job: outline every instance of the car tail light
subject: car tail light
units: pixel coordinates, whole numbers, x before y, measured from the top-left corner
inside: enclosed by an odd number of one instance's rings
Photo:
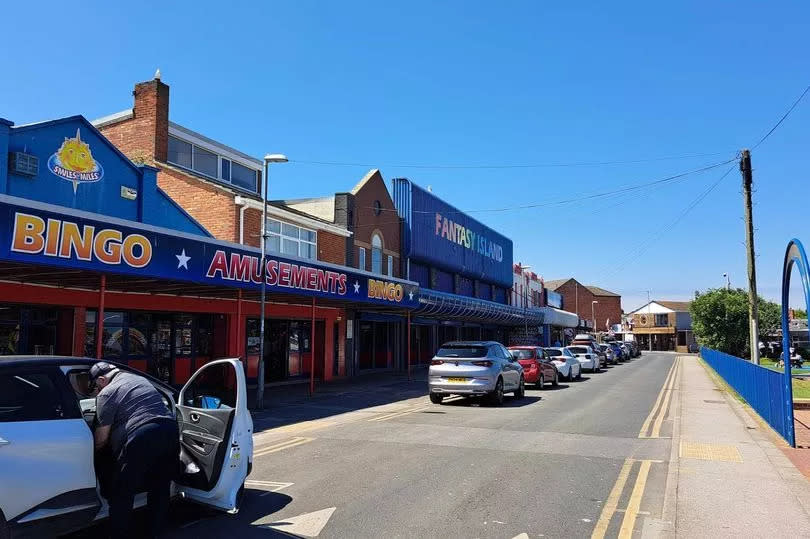
[[[444,363],[444,361],[442,360],[437,360],[435,359],[431,361],[431,365],[440,365]]]
[[[477,366],[490,367],[493,365],[493,362],[489,360],[484,360],[486,361],[473,361],[472,364],[473,365]]]

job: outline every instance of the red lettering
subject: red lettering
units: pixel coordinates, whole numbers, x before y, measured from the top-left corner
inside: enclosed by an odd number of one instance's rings
[[[251,264],[251,281],[257,284],[261,284],[260,265],[260,260],[256,257],[250,257]]]
[[[306,288],[307,275],[306,274],[308,269],[306,266],[302,266],[292,265],[291,285],[296,288]]]
[[[279,262],[279,270],[278,285],[287,287],[290,286],[290,280],[291,264],[284,262]]]
[[[278,262],[275,260],[268,260],[266,266],[268,270],[267,277],[267,284],[273,286],[278,283]]]
[[[229,278],[244,282],[250,281],[251,259],[253,257],[243,256],[237,253],[232,253],[230,259]]]
[[[329,292],[329,277],[328,273],[323,270],[318,270],[317,275],[318,278],[317,289],[324,292]]]
[[[346,291],[346,275],[344,274],[341,274],[337,275],[337,293],[340,295],[345,295]]]
[[[207,277],[214,278],[218,272],[223,279],[230,279],[228,272],[228,265],[224,250],[217,250],[213,257],[207,273]]]

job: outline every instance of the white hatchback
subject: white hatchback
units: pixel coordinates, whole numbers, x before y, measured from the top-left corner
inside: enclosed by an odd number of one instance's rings
[[[593,373],[599,371],[601,366],[600,363],[600,357],[590,346],[580,345],[572,345],[567,348],[581,364],[582,369],[586,369]]]
[[[94,466],[93,422],[95,414],[95,395],[88,392],[89,370],[95,358],[10,356],[0,359],[0,538],[24,536],[54,536],[85,527],[108,515],[108,506],[100,491]],[[247,407],[246,379],[242,363],[237,359],[223,359],[208,363],[196,372],[179,392],[155,379],[121,365],[116,366],[147,378],[164,396],[166,404],[178,420],[181,445],[179,460],[186,464],[185,471],[172,485],[173,494],[227,512],[237,512],[245,480],[252,467],[253,445],[253,422]],[[146,494],[138,494],[134,506],[146,505]]]

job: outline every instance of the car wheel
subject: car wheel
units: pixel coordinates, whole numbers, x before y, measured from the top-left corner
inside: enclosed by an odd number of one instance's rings
[[[541,390],[544,389],[545,380],[543,375],[540,375],[540,376],[537,382],[536,383],[536,388]]]
[[[552,386],[557,387],[559,384],[559,376],[557,371],[555,369],[554,377],[552,382]]]
[[[514,395],[515,399],[522,399],[525,395],[525,382],[523,377],[521,377],[520,380],[519,385],[517,390],[515,390]]]
[[[429,398],[430,396],[430,401],[434,404],[441,404],[443,401],[443,395],[436,393],[430,393]]]
[[[579,380],[581,379],[582,375],[582,370],[581,365],[580,367],[577,374],[576,379]]]
[[[499,406],[503,404],[504,398],[503,385],[503,381],[500,377],[496,383],[494,391],[489,394],[489,403],[492,405]]]

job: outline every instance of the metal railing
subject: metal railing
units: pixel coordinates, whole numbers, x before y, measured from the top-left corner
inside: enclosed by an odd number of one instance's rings
[[[788,388],[784,374],[752,363],[740,358],[702,346],[701,356],[756,412],[790,444],[794,445],[793,426],[793,410],[792,395]]]

